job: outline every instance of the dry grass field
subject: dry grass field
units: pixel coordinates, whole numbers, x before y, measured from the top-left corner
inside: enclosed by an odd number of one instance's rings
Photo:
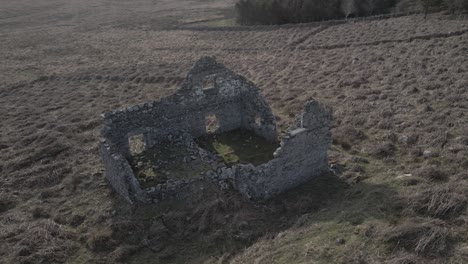
[[[232,0],[16,0],[0,0],[0,263],[11,263],[280,263],[468,263],[468,21],[440,13],[429,15],[425,21],[421,15],[327,26],[310,25],[275,27],[221,27],[232,23]],[[158,98],[172,93],[195,61],[202,55],[212,55],[232,69],[259,85],[274,111],[283,130],[311,97],[331,108],[334,117],[333,138],[330,160],[338,176],[324,177],[270,201],[256,203],[243,200],[237,194],[206,190],[185,203],[163,205],[159,208],[129,208],[113,193],[103,177],[103,168],[97,151],[102,112]]]

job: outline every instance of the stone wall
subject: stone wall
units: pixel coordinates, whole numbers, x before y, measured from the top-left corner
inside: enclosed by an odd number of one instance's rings
[[[211,180],[220,183],[228,184],[249,198],[258,199],[267,199],[275,195],[297,186],[327,171],[328,167],[327,151],[331,144],[331,136],[330,129],[331,115],[325,108],[315,101],[309,101],[305,107],[305,111],[300,117],[298,127],[290,131],[287,136],[283,137],[280,148],[278,148],[274,154],[274,159],[266,163],[256,167],[250,164],[246,165],[241,164],[235,165],[231,168],[223,168],[206,173]]]
[[[144,196],[139,184],[127,160],[110,145],[103,141],[100,147],[100,152],[103,162],[105,166],[105,175],[111,185],[116,192],[128,202],[138,201],[144,198]]]
[[[276,127],[273,115],[270,108],[257,87],[251,82],[227,69],[210,57],[204,57],[198,61],[190,72],[179,90],[174,94],[157,101],[149,102],[104,114],[104,127],[102,131],[102,136],[115,145],[124,156],[129,157],[128,137],[143,133],[147,147],[152,146],[160,137],[164,137],[170,134],[185,131],[195,138],[206,134],[205,117],[209,115],[216,115],[219,126],[218,133],[224,132],[237,128],[246,128],[270,140],[276,140]],[[261,120],[260,124],[255,123],[256,118]]]
[[[233,188],[252,199],[266,199],[306,181],[326,170],[328,166],[326,153],[331,141],[329,127],[330,115],[321,105],[314,101],[308,103],[296,126],[281,142],[281,147],[274,153],[275,159],[256,167],[250,164],[235,165],[231,168],[222,167],[208,172],[203,176],[189,180],[169,181],[146,190],[142,190],[127,160],[130,156],[129,137],[142,134],[147,148],[170,137],[184,135],[191,139],[207,134],[206,120],[208,116],[215,115],[218,123],[218,128],[214,133],[221,133],[239,128],[247,129],[271,141],[277,141],[276,126],[274,117],[270,108],[260,91],[254,84],[226,68],[211,57],[203,57],[195,64],[176,93],[158,101],[154,101],[103,114],[104,124],[101,134],[102,138],[101,153],[106,171],[105,175],[114,189],[129,202],[137,202],[158,201],[168,199],[178,199],[183,194],[189,192],[193,185],[208,180],[216,183],[223,188]]]

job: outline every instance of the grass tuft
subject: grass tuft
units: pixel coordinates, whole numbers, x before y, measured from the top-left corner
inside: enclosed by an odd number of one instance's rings
[[[449,248],[450,237],[449,232],[442,222],[438,221],[426,221],[421,223],[417,223],[412,221],[409,221],[385,231],[383,235],[383,241],[391,246],[392,249],[402,249],[419,255],[431,257],[443,256],[448,252]]]
[[[463,191],[455,184],[445,184],[440,186],[436,186],[422,191],[413,197],[412,198],[410,204],[414,211],[421,214],[442,219],[448,219],[459,216],[465,209],[467,205],[467,198]]]
[[[418,176],[434,181],[446,181],[448,178],[448,176],[446,172],[434,166],[428,166],[430,167],[425,167],[419,170],[418,174],[420,174]]]

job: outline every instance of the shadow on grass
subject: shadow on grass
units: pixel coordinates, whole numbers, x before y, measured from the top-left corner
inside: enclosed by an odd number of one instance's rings
[[[112,226],[112,239],[118,242],[120,248],[132,248],[128,253],[120,256],[125,263],[189,263],[216,262],[226,260],[263,238],[274,237],[281,232],[300,228],[306,225],[323,222],[344,223],[348,225],[357,225],[369,219],[380,219],[390,222],[397,219],[401,208],[397,192],[388,186],[371,184],[363,182],[350,185],[334,175],[324,175],[270,200],[259,202],[245,200],[241,195],[234,191],[222,192],[215,185],[203,184],[184,201],[167,202],[156,205],[139,205],[131,207],[116,197],[114,201],[115,214]]]

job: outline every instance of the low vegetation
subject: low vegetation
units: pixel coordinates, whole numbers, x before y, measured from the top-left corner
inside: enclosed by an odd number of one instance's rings
[[[431,257],[435,257],[445,255],[450,248],[450,234],[443,222],[431,220],[411,219],[406,222],[396,227],[388,229],[383,235],[384,241],[389,245],[391,250],[399,249],[403,249],[416,254]]]
[[[418,193],[411,199],[410,204],[415,211],[420,214],[443,219],[448,219],[456,217],[462,214],[466,208],[467,202],[466,193],[464,193],[464,189],[454,184],[445,184],[441,185],[437,185],[422,191]]]
[[[244,130],[236,130],[225,133],[219,134],[212,134],[199,139],[199,145],[204,148],[220,156],[226,165],[233,165],[239,163],[251,163],[255,165],[259,165],[267,162],[272,159],[274,151],[279,147],[278,144],[269,142],[263,138],[248,131]]]
[[[169,29],[181,21],[218,21],[221,8],[228,8],[232,1],[149,1],[145,0],[93,1],[93,13],[86,1],[23,0],[2,2],[0,37],[0,110],[1,114],[0,145],[0,263],[259,263],[312,263],[419,264],[468,263],[468,212],[466,203],[468,187],[468,63],[468,20],[443,13],[407,16],[383,20],[341,24],[328,27],[318,26],[208,28],[204,23],[200,28]],[[111,109],[121,108],[172,94],[194,62],[204,55],[216,55],[218,59],[259,86],[274,111],[279,129],[285,129],[308,100],[314,98],[333,109],[333,144],[329,153],[331,167],[336,174],[317,179],[270,201],[256,202],[245,200],[236,193],[203,186],[185,202],[160,205],[157,209],[144,206],[132,207],[121,201],[105,180],[99,149],[100,114]]]
[[[190,151],[187,147],[180,144],[171,144],[170,142],[164,141],[164,142],[143,150],[139,153],[134,153],[130,159],[130,165],[140,184],[144,188],[155,186],[164,183],[170,179],[182,179],[194,177],[210,169],[209,163],[204,162],[198,157],[190,153]]]

